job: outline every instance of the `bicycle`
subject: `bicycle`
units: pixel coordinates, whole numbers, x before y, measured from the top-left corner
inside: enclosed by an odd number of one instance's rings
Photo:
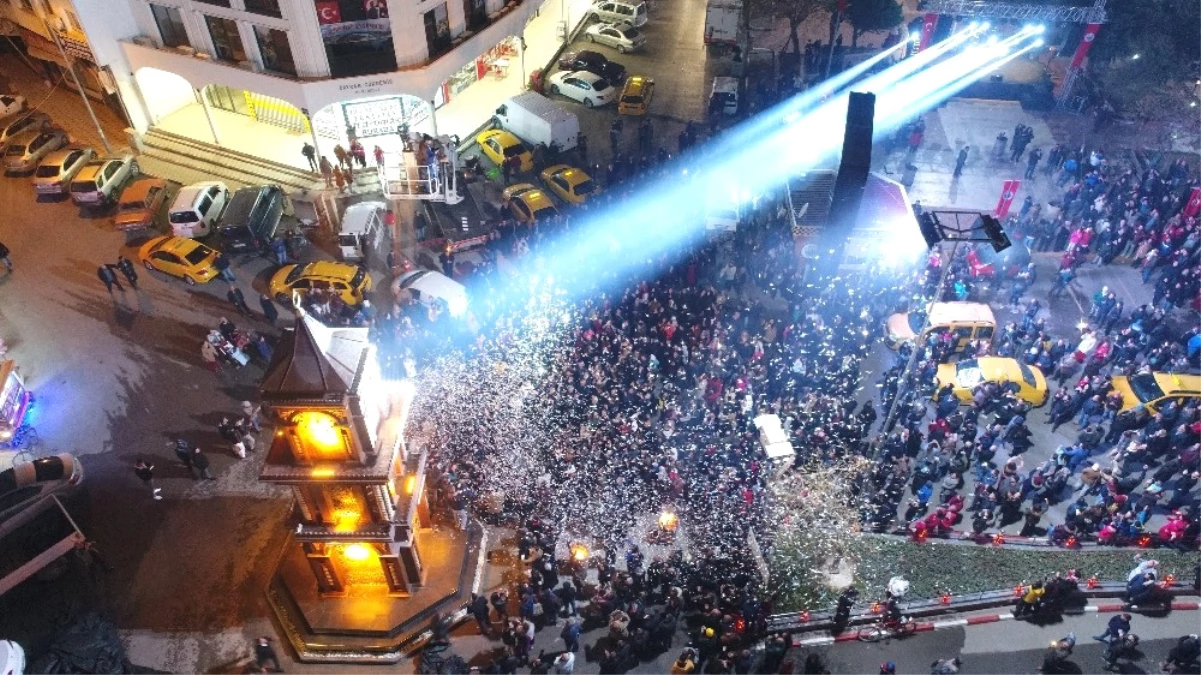
[[[857,637],[860,641],[873,642],[894,638],[902,638],[914,634],[917,629],[917,623],[910,619],[904,619],[898,622],[881,620],[859,629]]]

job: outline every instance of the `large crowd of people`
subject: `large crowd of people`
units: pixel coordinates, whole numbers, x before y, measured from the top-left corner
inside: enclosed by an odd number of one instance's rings
[[[1030,261],[981,273],[978,251],[964,246],[955,257],[933,253],[923,267],[806,280],[783,208],[768,199],[747,214],[736,233],[704,244],[683,260],[651,259],[634,270],[607,269],[600,254],[594,264],[566,268],[554,259],[581,221],[626,199],[635,177],[664,176],[679,169],[663,151],[635,161],[619,156],[607,174],[607,191],[578,212],[531,224],[504,219],[471,270],[472,304],[466,320],[452,320],[447,312],[403,298],[371,324],[384,353],[413,373],[429,368],[469,378],[472,372],[505,372],[521,360],[540,359],[538,382],[518,382],[523,404],[545,422],[525,454],[517,488],[497,493],[497,473],[507,469],[488,457],[524,431],[504,422],[513,395],[477,382],[465,388],[476,404],[461,412],[457,400],[427,413],[434,428],[433,486],[436,497],[466,523],[468,512],[516,525],[526,576],[509,598],[491,598],[508,652],[493,665],[507,673],[519,662],[563,670],[565,656],[536,657],[528,651],[535,632],[573,610],[586,591],[582,578],[558,579],[567,539],[586,538],[604,551],[599,585],[590,589],[585,620],[610,627],[606,637],[585,655],[615,673],[671,647],[662,636],[684,622],[693,632],[695,649],[681,655],[675,672],[747,672],[743,652],[770,606],[759,587],[746,535],[754,529],[770,549],[772,528],[764,528],[769,467],[751,420],[769,412],[783,419],[800,465],[858,454],[882,459],[855,481],[864,522],[882,532],[901,526],[922,536],[952,533],[985,536],[1021,522],[1021,535],[1049,535],[1056,543],[1133,543],[1146,534],[1168,546],[1195,547],[1201,403],[1194,399],[1131,409],[1113,389],[1113,378],[1197,367],[1201,328],[1179,326],[1177,312],[1197,298],[1199,236],[1196,218],[1183,215],[1184,197],[1197,180],[1179,163],[1164,175],[1112,167],[1099,151],[1080,158],[1060,147],[1049,152],[1066,191],[1062,200],[1041,206],[1030,200],[1006,223],[1014,241],[1034,252],[1063,251],[1059,278],[1048,297],[1027,299],[1039,270]],[[888,314],[935,299],[982,300],[1011,307],[1018,318],[997,327],[995,337],[958,348],[948,336],[935,333],[901,349],[879,377],[879,402],[861,394],[864,367]],[[1066,424],[1076,426],[1075,439],[1027,467],[1022,455],[1035,443],[1029,425],[1039,413],[1010,386],[983,382],[965,407],[949,389],[936,390],[934,371],[943,361],[985,355],[1008,356],[1041,369],[1056,386],[1045,411],[1053,431]],[[1108,287],[1094,297],[1087,327],[1069,335],[1052,335],[1047,310],[1085,264],[1136,264],[1156,290],[1154,302],[1131,308]],[[499,270],[501,257],[549,277],[576,296],[560,319],[534,308],[539,299]],[[678,513],[687,531],[687,550],[645,561],[641,516],[663,509]],[[528,333],[549,323],[560,332],[549,352],[531,351]],[[481,630],[490,631],[488,602],[476,599]],[[1069,502],[1065,519],[1048,515],[1058,502]],[[448,273],[457,271],[449,251],[441,260]],[[458,370],[447,365],[448,353],[462,360]]]

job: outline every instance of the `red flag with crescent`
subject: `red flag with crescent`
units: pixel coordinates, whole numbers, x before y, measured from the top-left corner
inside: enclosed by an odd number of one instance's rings
[[[928,13],[923,16],[923,21],[918,48],[919,52],[927,48],[933,40],[935,30],[938,20],[938,14],[934,13]]]
[[[1020,186],[1021,180],[1011,179],[1004,182],[1002,193],[995,210],[995,215],[999,218],[1005,218],[1009,211]]]
[[[1087,25],[1081,41],[1076,50],[1070,66],[1071,69],[1078,69],[1082,66],[1084,61],[1099,30],[1101,24],[1096,23],[1092,23]]]
[[[342,22],[339,3],[335,0],[317,0],[316,4],[316,8],[319,24],[336,24]]]
[[[1184,217],[1193,217],[1201,213],[1201,187],[1196,187],[1191,190],[1189,198],[1183,210]]]

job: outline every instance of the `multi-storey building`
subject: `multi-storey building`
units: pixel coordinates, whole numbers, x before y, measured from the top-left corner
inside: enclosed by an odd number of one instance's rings
[[[132,127],[141,133],[152,127],[268,157],[298,158],[300,142],[313,142],[324,155],[347,140],[348,127],[370,148],[375,144],[396,149],[398,126],[416,132],[465,136],[485,122],[504,99],[522,90],[532,72],[545,66],[584,17],[590,0],[0,0],[0,5],[31,5],[32,23],[40,13],[60,15],[66,30],[76,31],[84,48],[90,45],[99,80],[119,92]]]

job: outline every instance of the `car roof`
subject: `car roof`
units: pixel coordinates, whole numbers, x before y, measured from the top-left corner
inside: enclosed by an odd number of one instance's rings
[[[1194,375],[1178,373],[1154,372],[1155,381],[1166,394],[1181,393],[1190,393],[1201,392],[1201,375]]]
[[[989,380],[996,380],[1003,375],[1007,375],[1013,378],[1020,378],[1020,363],[1016,359],[1005,357],[978,357],[975,360],[985,378]]]
[[[586,81],[590,83],[594,83],[599,80],[606,79],[602,76],[585,70],[579,70],[566,73],[566,76],[573,76]]]
[[[13,145],[27,144],[39,136],[44,132],[39,128],[29,128],[9,138],[8,142]]]
[[[84,165],[75,178],[76,181],[85,181],[94,178],[107,164],[108,160],[99,160],[93,159]]]
[[[358,266],[334,261],[317,261],[306,264],[302,272],[302,277],[312,277],[343,280],[348,280],[354,276],[358,271]]]
[[[397,279],[396,288],[401,289],[412,288],[424,293],[443,298],[448,298],[460,295],[465,295],[466,290],[464,285],[437,271],[425,270],[414,270],[403,275]]]
[[[148,194],[151,188],[155,186],[165,186],[166,182],[164,179],[146,176],[138,179],[131,183],[123,192],[121,198],[121,202],[139,201],[145,198]]]
[[[57,164],[62,164],[72,153],[85,151],[85,148],[71,147],[73,148],[64,148],[56,150],[46,156],[42,161],[42,166]]]
[[[570,59],[575,60],[595,61],[603,63],[610,61],[605,55],[593,50],[581,50],[568,55]]]
[[[516,136],[507,130],[499,129],[493,129],[481,133],[477,138],[477,142],[481,142],[490,139],[494,139],[504,147],[520,144],[522,142]]]
[[[543,171],[548,176],[561,176],[570,184],[574,186],[592,178],[581,169],[564,164],[549,167]]]
[[[632,76],[625,81],[624,88],[625,93],[637,94],[642,92],[645,87],[654,85],[652,80],[643,76]]]
[[[176,202],[185,201],[190,202],[200,192],[214,186],[219,186],[228,189],[224,184],[218,181],[208,181],[190,184],[181,188],[178,193],[176,198]]]
[[[174,236],[169,238],[158,247],[158,250],[162,250],[182,255],[188,253],[197,248],[204,247],[205,245],[191,238]]]

